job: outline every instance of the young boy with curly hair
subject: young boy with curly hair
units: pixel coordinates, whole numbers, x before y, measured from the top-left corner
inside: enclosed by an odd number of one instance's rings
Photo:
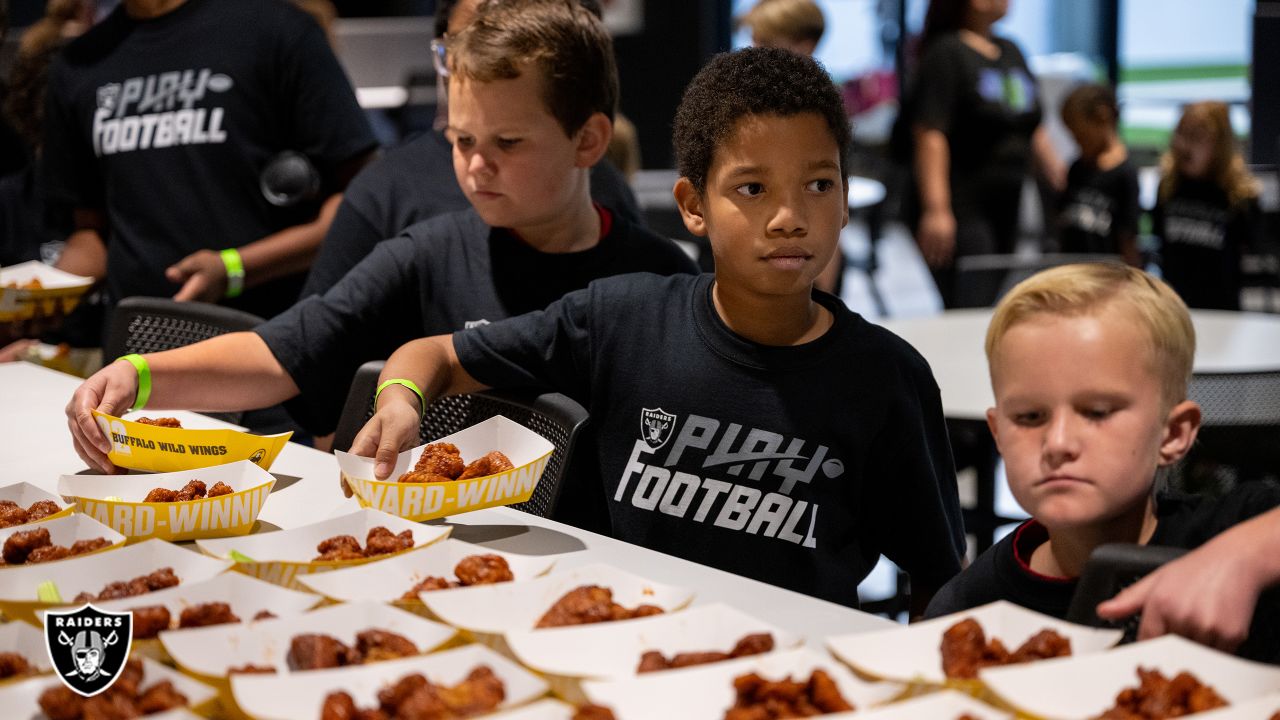
[[[1177,560],[1098,609],[1113,619],[1144,610],[1142,636],[1172,631],[1228,649],[1259,659],[1280,660],[1275,621],[1280,615],[1276,594],[1262,595],[1266,611],[1252,612],[1262,590],[1280,579],[1280,489],[1267,481],[1242,483],[1218,501],[1166,491],[1155,493],[1158,469],[1177,462],[1193,444],[1202,418],[1198,404],[1186,399],[1196,342],[1187,306],[1167,284],[1129,266],[1101,263],[1064,266],[1044,271],[1016,286],[996,307],[985,341],[996,405],[987,412],[988,424],[1006,463],[1008,481],[1014,497],[1032,517],[942,588],[929,605],[927,616],[942,615],[1002,599],[1060,618],[1067,614],[1079,575],[1093,550],[1105,543],[1135,543],[1205,549]]]
[[[925,361],[906,342],[848,310],[836,297],[812,290],[814,280],[831,257],[848,216],[845,195],[851,133],[840,97],[828,75],[811,59],[779,49],[753,48],[715,57],[688,86],[675,120],[674,135],[680,177],[673,190],[688,230],[711,241],[716,274],[668,278],[638,274],[595,282],[541,311],[484,327],[410,342],[390,357],[382,379],[407,379],[428,398],[495,387],[537,387],[565,393],[589,409],[597,438],[599,476],[610,532],[619,539],[846,605],[857,606],[857,586],[883,553],[911,574],[917,603],[958,571],[963,541],[955,480],[937,387]],[[388,475],[397,452],[416,443],[421,398],[405,386],[391,385],[381,394],[377,412],[355,441],[354,452],[377,457],[377,475]]]

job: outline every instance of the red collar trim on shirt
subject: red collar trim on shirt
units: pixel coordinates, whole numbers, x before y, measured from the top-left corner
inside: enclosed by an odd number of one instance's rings
[[[611,211],[598,203],[593,202],[593,206],[599,216],[600,222],[600,228],[599,239],[602,240],[608,236],[612,229],[613,219],[613,215]],[[511,228],[505,228],[509,233],[520,242],[525,242],[518,232]]]
[[[1026,574],[1038,580],[1049,582],[1064,583],[1076,582],[1077,578],[1052,576],[1040,573],[1032,569],[1030,565],[1031,553],[1038,547],[1049,540],[1047,529],[1036,520],[1032,519],[1025,522],[1014,531],[1013,550],[1013,555],[1021,570]]]

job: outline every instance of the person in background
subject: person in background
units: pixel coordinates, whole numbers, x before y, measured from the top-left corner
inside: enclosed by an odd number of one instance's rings
[[[441,128],[423,133],[386,152],[357,175],[348,186],[302,289],[301,298],[323,293],[368,255],[383,240],[395,237],[407,228],[423,220],[468,208],[468,200],[454,173],[451,144]],[[609,161],[605,160],[596,164],[590,171],[591,194],[596,201],[633,223],[642,223],[637,201],[627,181]],[[439,0],[435,19],[437,72],[447,77],[448,69],[443,50],[446,37],[456,37],[474,18],[481,0]],[[598,16],[599,8],[589,1],[581,4]]]
[[[111,302],[137,295],[220,302],[269,318],[293,304],[346,181],[368,160],[377,143],[320,26],[290,3],[253,0],[125,0],[106,18],[68,46],[51,68],[42,165],[49,198],[74,207],[74,227],[57,267],[76,273],[105,279]],[[313,197],[293,205],[274,205],[262,188],[262,172],[285,152],[301,153],[318,175]]]
[[[995,34],[992,26],[1008,13],[1008,0],[931,0],[919,46],[920,59],[904,110],[912,135],[912,159],[919,206],[909,213],[923,257],[931,269],[946,307],[956,305],[955,262],[961,256],[1013,252],[1016,244],[1023,184],[1033,164],[1057,192],[1065,188],[1065,169],[1040,121],[1042,113],[1036,83],[1021,51],[1013,41]]]
[[[376,457],[375,475],[387,478],[397,452],[415,443],[422,400],[491,387],[541,389],[564,393],[588,408],[597,445],[595,472],[581,472],[605,499],[603,526],[615,538],[856,608],[857,586],[883,553],[911,574],[916,607],[959,570],[963,541],[958,499],[938,391],[926,362],[906,342],[850,311],[838,298],[813,289],[813,281],[827,264],[848,218],[846,175],[852,141],[842,99],[827,73],[812,59],[776,48],[748,48],[714,57],[689,84],[677,111],[673,131],[679,176],[674,191],[687,230],[709,239],[715,258],[715,275],[626,275],[599,280],[538,312],[405,344],[388,361],[381,380],[400,379],[417,386],[386,385],[375,414],[354,441],[353,453]]]
[[[1114,93],[1110,88],[1095,84],[1085,84],[1074,89],[1065,99],[1061,111],[1063,122],[1079,147],[1080,154],[1068,170],[1067,185],[1058,219],[1059,247],[1063,253],[1120,254],[1130,265],[1141,265],[1137,245],[1138,224],[1140,212],[1137,170],[1129,159],[1129,153],[1117,134],[1119,113]]]
[[[1280,662],[1280,587],[1270,591],[1280,582],[1280,486],[1268,480],[1239,483],[1220,500],[1161,488],[1158,473],[1183,458],[1194,442],[1201,423],[1201,408],[1186,396],[1195,352],[1195,332],[1186,306],[1168,285],[1138,269],[1115,263],[1066,265],[1041,272],[1014,287],[995,308],[985,343],[995,401],[986,418],[1006,465],[1009,486],[1018,504],[1032,516],[941,589],[927,608],[926,617],[950,614],[1002,599],[1057,618],[1066,617],[1081,572],[1094,549],[1106,543],[1133,543],[1196,549],[1098,607],[1101,616],[1117,620],[1142,610],[1141,638],[1171,631],[1258,660]]]
[[[1192,308],[1239,310],[1242,281],[1241,258],[1245,249],[1255,245],[1261,226],[1258,181],[1249,172],[1237,146],[1226,104],[1219,102],[1200,102],[1187,105],[1174,131],[1169,151],[1162,159],[1157,204],[1153,213],[1153,234],[1160,240],[1161,268],[1164,277]]]
[[[825,19],[821,8],[812,0],[761,0],[738,20],[738,24],[751,30],[753,46],[780,48],[806,56],[812,57],[825,31]],[[815,282],[816,288],[839,296],[843,283],[844,258],[843,251],[837,246],[836,253]]]
[[[140,356],[150,371],[143,376],[125,359],[110,364],[80,387],[66,409],[78,452],[91,467],[113,471],[90,410],[119,414],[135,402],[145,377],[151,384],[149,407],[206,410],[259,408],[283,402],[293,419],[317,437],[335,431],[352,379],[363,362],[387,358],[397,347],[416,338],[478,326],[538,309],[598,278],[627,273],[692,273],[697,268],[679,247],[591,200],[587,177],[607,147],[618,90],[612,44],[600,20],[579,6],[557,0],[505,0],[483,6],[467,29],[449,39],[451,70],[464,62],[464,74],[450,82],[449,138],[453,141],[456,179],[472,207],[419,222],[395,238],[375,244],[370,254],[323,294],[310,296],[250,332],[231,333],[174,350]]]

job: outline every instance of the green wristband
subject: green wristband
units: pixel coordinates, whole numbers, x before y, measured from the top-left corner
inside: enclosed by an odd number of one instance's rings
[[[377,388],[375,395],[374,407],[376,412],[378,399],[383,390],[392,385],[400,385],[409,389],[418,397],[420,404],[420,417],[425,413],[425,398],[422,392],[416,384],[409,380],[400,378],[394,378],[382,382]]]
[[[229,248],[220,251],[220,256],[226,270],[227,280],[226,298],[234,298],[240,295],[244,289],[245,271],[241,256],[237,249]]]
[[[149,399],[152,388],[151,372],[147,361],[140,354],[128,354],[117,359],[124,360],[132,364],[137,373],[138,387],[135,400],[131,409],[140,410],[144,408]]]

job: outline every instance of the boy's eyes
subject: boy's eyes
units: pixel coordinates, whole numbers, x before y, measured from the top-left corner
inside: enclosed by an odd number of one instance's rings
[[[811,182],[807,185],[807,189],[814,192],[824,193],[829,191],[835,187],[835,181],[828,179],[819,179]]]
[[[454,134],[453,141],[456,146],[464,148],[468,148],[474,145],[474,138],[468,136],[458,135]]]
[[[750,182],[738,186],[734,189],[737,193],[745,197],[754,197],[764,192],[764,187],[762,183],[756,182]],[[819,193],[824,193],[832,190],[835,186],[835,181],[823,178],[811,181],[805,185],[807,191]]]
[[[762,183],[746,183],[735,188],[737,193],[745,197],[753,197],[762,193],[764,188]]]
[[[500,148],[508,150],[513,148],[521,142],[521,138],[509,138],[499,137],[496,142]]]
[[[1044,421],[1045,415],[1039,411],[1028,411],[1016,413],[1012,416],[1015,424],[1029,427],[1039,425]]]

